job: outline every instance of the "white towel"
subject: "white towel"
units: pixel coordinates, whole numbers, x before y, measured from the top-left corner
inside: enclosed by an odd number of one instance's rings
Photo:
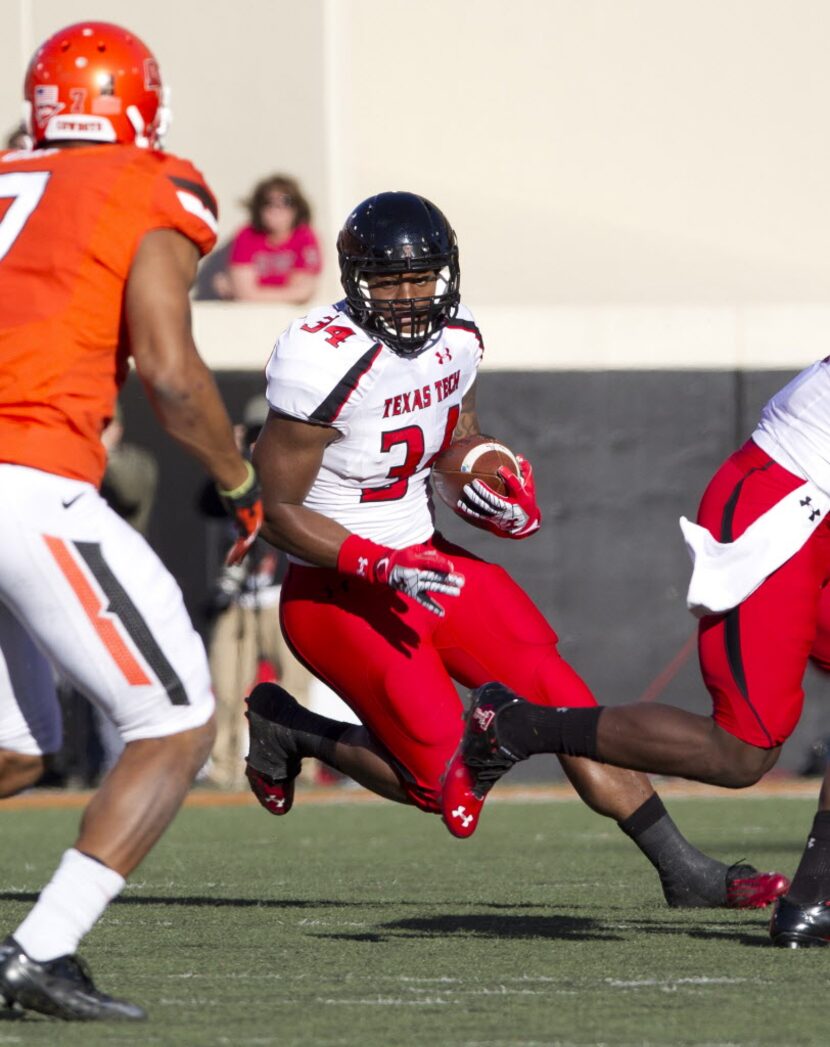
[[[787,495],[756,520],[732,543],[721,543],[714,539],[708,530],[681,516],[680,526],[694,566],[687,596],[687,607],[697,617],[723,613],[738,605],[760,586],[765,579],[801,549],[830,509],[830,499],[809,481]]]

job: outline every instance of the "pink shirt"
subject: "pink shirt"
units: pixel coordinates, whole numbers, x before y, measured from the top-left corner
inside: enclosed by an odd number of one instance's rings
[[[297,271],[319,274],[321,267],[320,250],[316,236],[309,225],[299,225],[285,240],[278,244],[268,243],[267,234],[257,232],[249,226],[242,229],[234,240],[230,257],[230,265],[253,265],[256,271],[258,284],[263,287],[280,287],[286,284],[291,273]]]

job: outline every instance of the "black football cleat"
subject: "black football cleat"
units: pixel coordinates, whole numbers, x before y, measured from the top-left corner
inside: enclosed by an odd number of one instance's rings
[[[293,805],[295,780],[301,769],[301,759],[291,752],[290,729],[284,726],[285,713],[298,705],[292,696],[277,684],[262,683],[256,686],[247,700],[247,718],[249,722],[249,751],[246,761],[246,775],[251,789],[261,805],[273,815],[286,815]]]
[[[525,704],[524,700],[502,684],[491,682],[472,691],[461,742],[448,763],[443,779],[441,798],[442,817],[449,831],[458,838],[469,838],[475,831],[486,796],[494,784],[520,759],[502,744],[498,736],[498,714],[506,707]]]
[[[743,863],[736,863],[727,869],[726,880],[726,907],[740,909],[763,908],[771,904],[784,895],[790,886],[790,880],[783,874],[776,872],[759,872],[754,866]]]
[[[820,902],[812,905],[802,906],[782,896],[776,903],[770,923],[770,934],[773,945],[791,949],[830,945],[830,900]]]
[[[0,946],[0,994],[8,1006],[37,1012],[67,1021],[126,1020],[145,1020],[146,1012],[136,1005],[106,995],[96,988],[86,964],[77,956],[69,955],[43,962],[37,962],[30,958],[11,935]]]
[[[7,959],[14,953],[16,944],[11,936],[0,942],[0,968]],[[12,1005],[12,1001],[6,998],[2,991],[2,983],[0,983],[0,1010],[10,1009]]]

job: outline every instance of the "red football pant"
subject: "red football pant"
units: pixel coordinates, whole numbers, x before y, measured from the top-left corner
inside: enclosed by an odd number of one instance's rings
[[[744,602],[726,614],[703,618],[699,630],[699,654],[704,679],[712,697],[715,723],[738,738],[761,748],[773,748],[783,743],[796,726],[803,706],[802,676],[817,639],[822,588],[830,577],[830,525],[826,519],[797,553],[769,577]],[[751,523],[804,481],[779,466],[751,440],[727,460],[712,479],[702,499],[698,519],[719,541],[735,540]]]
[[[826,672],[830,672],[830,586],[825,586],[820,597],[816,637],[810,655],[811,659],[816,667]]]
[[[437,810],[440,778],[461,737],[462,705],[452,680],[470,688],[497,679],[533,702],[560,706],[589,706],[597,703],[587,686],[557,652],[557,636],[532,601],[501,567],[481,560],[435,534],[432,545],[451,559],[455,569],[466,577],[460,597],[437,597],[447,614],[441,619],[402,594],[324,569],[292,565],[282,590],[281,619],[286,636],[299,658],[342,697],[394,759],[405,778],[412,801],[425,810]]]

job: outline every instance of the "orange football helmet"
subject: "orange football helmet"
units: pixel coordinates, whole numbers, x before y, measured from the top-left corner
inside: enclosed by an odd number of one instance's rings
[[[106,22],[81,22],[62,29],[46,40],[34,54],[27,71],[24,86],[24,115],[35,144],[64,140],[129,143],[154,149],[161,148],[170,117],[166,95],[155,56],[136,35],[121,27]]]

